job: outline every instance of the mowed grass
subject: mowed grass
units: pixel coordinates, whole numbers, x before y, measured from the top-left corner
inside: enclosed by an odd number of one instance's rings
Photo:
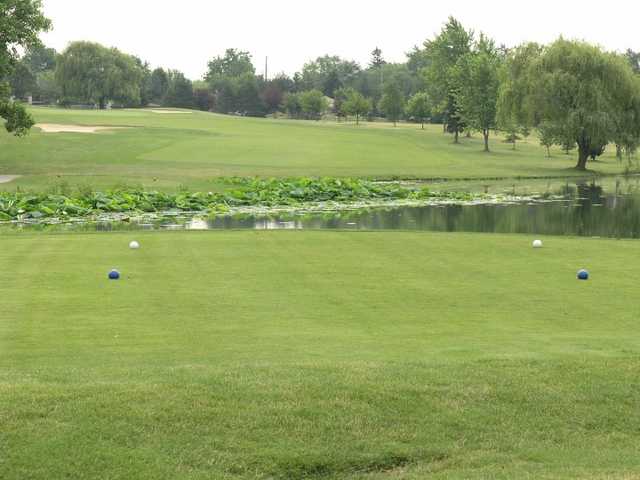
[[[529,237],[472,234],[303,232],[211,232],[195,233],[137,234],[143,250],[129,251],[130,234],[6,235],[0,239],[0,477],[4,480],[68,478],[151,479],[514,479],[635,479],[640,473],[640,306],[635,299],[640,278],[638,242],[547,237],[543,250],[532,250]],[[592,270],[590,282],[578,282],[574,276],[581,266]],[[113,267],[121,268],[123,280],[109,283],[106,274]]]
[[[61,182],[105,188],[124,183],[169,190],[184,186],[197,190],[216,189],[216,178],[223,176],[349,176],[383,178],[472,178],[557,177],[576,175],[574,155],[567,156],[557,150],[550,160],[534,137],[521,144],[515,152],[499,135],[492,138],[492,153],[483,153],[481,138],[463,139],[460,145],[452,145],[452,136],[442,134],[442,126],[434,125],[423,131],[415,124],[403,124],[395,128],[390,124],[362,123],[359,127],[352,123],[340,123],[244,118],[197,112],[178,114],[159,114],[149,110],[93,111],[35,108],[31,110],[37,122],[54,124],[128,126],[133,128],[95,134],[69,133],[44,133],[35,129],[27,138],[17,139],[0,131],[0,175],[24,175],[20,180],[0,185],[2,189],[44,189]],[[601,161],[590,165],[596,173],[620,173],[626,167],[609,152]]]

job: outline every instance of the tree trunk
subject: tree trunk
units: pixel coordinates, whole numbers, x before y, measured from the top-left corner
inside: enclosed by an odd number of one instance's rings
[[[547,158],[551,158],[551,153],[550,148],[547,144],[546,148],[547,152]]]
[[[457,144],[459,143],[459,132],[456,128],[456,130],[454,134],[454,143]]]
[[[590,152],[588,146],[584,145],[579,145],[579,159],[577,164],[576,167],[577,170],[582,170],[582,171],[586,170],[586,167]]]
[[[484,144],[484,150],[485,152],[489,152],[490,151],[489,146],[489,130],[483,130]]]
[[[359,115],[360,114],[356,113],[356,125],[359,125]]]
[[[424,125],[425,125],[423,120],[422,123],[422,130],[424,130]]]

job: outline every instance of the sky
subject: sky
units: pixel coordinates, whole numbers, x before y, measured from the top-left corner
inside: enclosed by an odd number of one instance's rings
[[[264,72],[265,57],[269,56],[269,75],[282,72],[290,75],[301,69],[306,62],[325,54],[337,55],[367,65],[373,48],[380,47],[387,62],[405,62],[407,52],[437,33],[450,15],[459,19],[467,28],[486,33],[499,43],[511,46],[527,41],[547,43],[562,35],[567,38],[586,40],[612,50],[640,49],[640,2],[632,0],[581,0],[504,1],[500,0],[436,2],[408,0],[324,0],[320,2],[285,0],[43,0],[45,13],[53,21],[54,30],[41,36],[46,45],[62,51],[71,40],[92,40],[139,56],[155,67],[179,69],[192,79],[200,79],[206,70],[208,60],[233,47],[251,52],[258,73]]]

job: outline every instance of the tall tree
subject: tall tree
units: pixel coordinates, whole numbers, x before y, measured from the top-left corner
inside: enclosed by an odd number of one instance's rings
[[[431,115],[431,103],[428,94],[425,92],[419,92],[411,97],[408,102],[406,110],[407,116],[422,124],[421,125],[423,130],[426,119]]]
[[[215,98],[211,91],[207,82],[203,80],[193,81],[193,88],[194,106],[198,109],[202,111],[212,111],[214,106]]]
[[[156,68],[151,75],[151,98],[153,103],[156,103],[161,105],[164,104],[165,98],[169,89],[169,79],[166,71],[162,68]]]
[[[303,69],[300,76],[301,87],[305,90],[319,90],[333,94],[338,88],[351,86],[357,75],[361,71],[360,67],[356,62],[345,60],[337,56],[332,56],[326,55],[304,65]]]
[[[40,44],[38,36],[40,32],[46,31],[51,27],[51,23],[42,12],[42,4],[40,0],[3,0],[0,4],[0,118],[4,118],[6,130],[19,136],[26,134],[34,123],[33,119],[20,104],[10,101],[9,96],[9,87],[5,79],[10,76],[18,59],[19,48],[26,48]]]
[[[384,87],[384,93],[380,102],[380,108],[388,120],[393,122],[395,127],[397,125],[397,121],[401,118],[404,111],[405,101],[404,95],[398,83],[390,80]]]
[[[9,79],[12,94],[18,98],[23,98],[28,95],[32,95],[37,88],[37,78],[24,61],[17,62]]]
[[[208,65],[208,71],[205,78],[210,82],[215,83],[217,79],[239,77],[247,73],[255,74],[255,68],[252,63],[251,56],[248,52],[232,48],[226,50],[224,56],[219,56],[211,60]]]
[[[428,93],[434,105],[434,110],[443,116],[445,130],[454,135],[454,142],[458,143],[459,134],[464,130],[464,123],[461,118],[456,98],[456,89],[455,76],[453,71],[462,57],[470,52],[473,42],[473,33],[466,30],[461,23],[451,16],[440,34],[434,39],[424,43],[424,60],[425,66],[423,70]]]
[[[371,54],[371,58],[370,65],[371,68],[379,68],[388,63],[384,60],[383,56],[382,51],[379,47],[376,47]]]
[[[250,115],[263,115],[263,109],[259,94],[258,80],[255,74],[255,68],[252,63],[250,53],[233,49],[227,49],[224,56],[215,58],[209,62],[209,69],[205,77],[208,82],[215,97],[215,110],[222,113],[228,113],[232,112]]]
[[[497,126],[497,117],[496,113],[500,80],[500,58],[493,42],[482,34],[473,51],[466,54],[460,58],[456,67],[453,71],[457,85],[454,96],[462,118],[469,128],[480,131],[483,135],[485,152],[489,152],[489,138],[491,130],[495,130]]]
[[[625,54],[632,68],[636,74],[640,74],[640,52],[637,52],[629,48]]]
[[[342,81],[341,81],[339,73],[337,70],[332,70],[334,71],[329,72],[324,82],[322,91],[326,96],[330,97],[334,97],[336,91],[343,87]]]
[[[167,72],[168,84],[168,88],[164,103],[167,107],[188,108],[192,108],[194,104],[193,87],[192,83],[182,72],[175,70],[170,70]]]
[[[625,58],[616,54],[604,52],[600,48],[581,42],[559,39],[544,51],[530,72],[531,86],[530,95],[532,116],[538,125],[542,124],[558,133],[562,143],[568,140],[578,147],[579,158],[576,169],[585,170],[589,159],[603,151],[601,147],[625,137],[636,140],[640,134],[640,81]]]
[[[56,78],[61,90],[64,101],[78,101],[91,103],[96,105],[103,110],[111,100],[127,106],[139,106],[141,101],[141,95],[144,77],[144,72],[136,58],[125,54],[114,48],[109,49],[97,43],[85,42],[74,42],[60,55],[56,69]]]
[[[262,102],[260,95],[260,88],[257,76],[251,73],[247,73],[236,78],[236,93],[238,100],[238,111],[247,116],[264,116],[264,105]]]
[[[507,52],[505,60],[505,67],[502,72],[502,79],[498,97],[497,114],[498,126],[508,134],[509,140],[513,142],[513,146],[515,150],[517,137],[521,134],[525,135],[530,132],[532,125],[532,120],[528,114],[527,95],[530,80],[529,73],[532,65],[539,57],[542,51],[542,47],[534,43],[527,43]]]

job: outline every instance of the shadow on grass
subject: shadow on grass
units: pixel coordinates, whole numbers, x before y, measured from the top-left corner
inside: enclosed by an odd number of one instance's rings
[[[346,458],[302,457],[293,458],[282,461],[270,473],[274,478],[283,479],[320,479],[341,477],[347,475],[382,473],[392,473],[416,463],[437,463],[445,460],[449,457],[442,453],[434,453],[417,456],[410,456],[402,454],[389,453],[372,457]]]

